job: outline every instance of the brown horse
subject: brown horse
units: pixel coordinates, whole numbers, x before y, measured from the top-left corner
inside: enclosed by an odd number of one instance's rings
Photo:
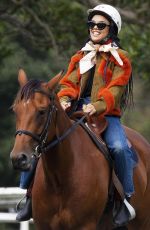
[[[37,230],[94,230],[99,229],[104,230],[111,230],[113,227],[109,215],[103,215],[108,199],[108,191],[111,175],[109,163],[97,148],[84,129],[79,125],[80,121],[78,123],[71,120],[62,109],[56,94],[54,93],[55,81],[52,80],[47,83],[34,80],[28,81],[24,71],[20,69],[18,78],[21,88],[13,104],[13,109],[16,115],[16,130],[17,128],[15,143],[11,153],[11,157],[14,167],[21,170],[28,170],[31,165],[31,161],[36,149],[41,153],[36,171],[32,192],[33,217],[35,224]],[[138,164],[134,171],[135,194],[132,199],[132,203],[136,210],[136,218],[127,225],[128,229],[133,230],[150,230],[150,215],[149,211],[150,203],[150,146],[145,139],[133,130],[126,128],[127,134],[129,139],[138,153]],[[59,75],[54,79],[59,78]]]

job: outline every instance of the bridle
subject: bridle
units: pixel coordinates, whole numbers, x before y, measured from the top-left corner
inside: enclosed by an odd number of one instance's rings
[[[74,131],[77,126],[81,123],[82,123],[85,118],[85,116],[81,117],[80,119],[73,123],[71,127],[65,131],[65,133],[60,136],[56,135],[56,136],[53,141],[47,143],[47,139],[48,135],[49,127],[53,120],[55,113],[55,117],[57,117],[57,112],[58,110],[55,104],[54,97],[55,99],[55,97],[54,93],[50,94],[40,89],[41,90],[34,90],[34,92],[37,92],[42,94],[48,97],[51,102],[48,107],[48,111],[46,121],[43,128],[41,133],[39,134],[32,133],[31,131],[20,129],[15,132],[15,136],[25,134],[23,135],[27,135],[33,138],[38,144],[35,149],[35,153],[33,154],[34,156],[39,158],[40,157],[42,153],[46,153],[48,150],[52,148],[56,145],[62,142],[70,133]],[[57,121],[58,120],[54,121],[57,122]]]

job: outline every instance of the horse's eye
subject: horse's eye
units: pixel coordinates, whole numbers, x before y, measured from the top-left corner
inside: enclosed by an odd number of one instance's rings
[[[42,115],[44,115],[46,112],[46,110],[39,110],[39,114]]]

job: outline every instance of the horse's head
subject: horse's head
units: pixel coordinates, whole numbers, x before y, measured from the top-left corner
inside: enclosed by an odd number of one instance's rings
[[[44,144],[46,140],[47,136],[48,126],[51,121],[53,112],[57,109],[54,105],[54,101],[56,97],[54,93],[54,89],[56,84],[60,78],[61,74],[56,75],[53,79],[46,83],[41,81],[35,80],[30,80],[29,82],[24,71],[20,69],[18,76],[18,80],[20,85],[20,89],[14,102],[13,106],[13,110],[16,116],[16,136],[14,146],[10,156],[13,164],[14,168],[22,170],[28,170],[31,165],[31,160],[35,153],[35,149]]]

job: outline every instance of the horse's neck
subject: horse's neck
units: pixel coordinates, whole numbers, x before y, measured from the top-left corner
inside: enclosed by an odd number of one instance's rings
[[[50,183],[56,189],[58,189],[61,184],[65,184],[73,161],[73,156],[72,151],[70,147],[70,135],[68,135],[64,140],[59,143],[57,143],[55,147],[52,148],[46,153],[42,156],[43,167],[44,169],[45,177],[48,183]],[[69,118],[63,113],[58,113],[57,116],[56,124],[54,124],[55,130],[55,136],[56,138],[61,136],[70,128],[72,124]],[[51,126],[50,128],[50,133],[51,131]]]
[[[72,123],[68,116],[67,115],[64,111],[58,111],[57,115],[56,124],[56,135],[60,136],[64,134],[72,125]]]

